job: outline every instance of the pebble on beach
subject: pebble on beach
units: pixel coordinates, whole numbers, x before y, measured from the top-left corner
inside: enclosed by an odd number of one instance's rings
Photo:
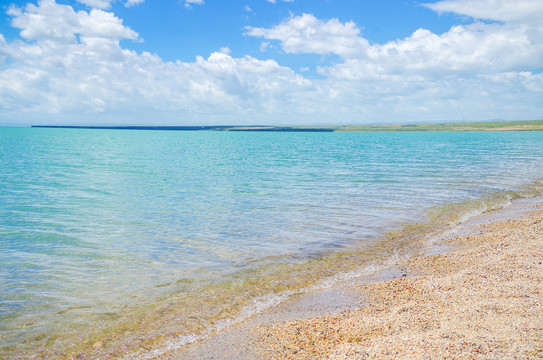
[[[262,359],[543,359],[543,211],[538,211],[525,218],[492,223],[482,226],[481,233],[447,240],[454,249],[447,253],[409,259],[400,264],[410,276],[376,283],[356,285],[365,304],[357,309],[335,315],[264,325],[259,328],[259,335],[256,346]]]

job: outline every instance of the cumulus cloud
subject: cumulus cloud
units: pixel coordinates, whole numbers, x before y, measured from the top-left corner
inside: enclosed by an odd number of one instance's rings
[[[408,38],[383,44],[376,44],[368,47],[365,55],[354,59],[347,59],[344,63],[328,69],[331,73],[342,74],[351,78],[363,78],[387,75],[402,74],[417,74],[427,76],[441,76],[452,73],[465,74],[488,73],[536,69],[543,64],[543,32],[534,37],[533,30],[513,25],[507,25],[475,23],[467,26],[456,26],[446,33],[439,35],[434,34],[427,30],[419,29]]]
[[[39,41],[42,45],[45,44],[45,40],[51,40],[57,42],[62,42],[73,43],[77,42],[77,34],[86,39],[129,39],[134,40],[138,38],[138,34],[129,28],[124,26],[122,20],[116,17],[111,13],[98,9],[93,9],[89,12],[81,11],[75,12],[71,6],[57,4],[54,0],[41,0],[38,6],[29,3],[24,9],[12,7],[7,11],[9,15],[13,16],[12,26],[21,29],[21,37],[27,40]]]
[[[0,70],[0,115],[4,117],[21,117],[25,114],[40,114],[34,122],[47,121],[59,113],[73,121],[89,120],[104,121],[106,115],[115,116],[118,122],[124,115],[134,122],[138,121],[136,116],[146,116],[148,123],[150,114],[162,114],[165,118],[190,120],[198,114],[202,116],[222,115],[222,121],[244,120],[240,116],[246,116],[248,121],[256,114],[264,115],[296,101],[294,93],[310,88],[311,84],[304,78],[273,60],[261,60],[248,56],[237,58],[230,57],[228,47],[212,54],[207,58],[199,57],[193,62],[165,62],[157,56],[146,52],[140,54],[120,47],[120,39],[137,40],[139,34],[122,24],[121,20],[110,13],[97,9],[75,12],[70,6],[60,5],[51,0],[45,0],[36,5],[27,5],[24,9],[10,8],[14,26],[21,28],[21,36],[25,41],[8,42],[0,36],[0,59],[9,57],[12,61]]]
[[[481,19],[500,21],[496,23],[475,22],[464,26],[454,26],[448,31],[439,35],[425,29],[419,29],[407,38],[368,46],[357,56],[347,56],[341,51],[334,51],[344,58],[344,62],[319,68],[336,97],[349,100],[351,104],[364,104],[359,110],[362,115],[370,109],[369,114],[390,114],[390,108],[405,117],[422,120],[439,120],[458,119],[466,112],[479,119],[505,117],[511,119],[541,117],[542,111],[537,99],[543,96],[543,75],[530,72],[543,67],[543,26],[533,21],[534,15],[541,19],[543,3],[531,1],[466,0],[449,0],[427,5],[437,11],[448,11]],[[313,32],[316,41],[323,49],[322,37]]]
[[[269,40],[279,40],[284,51],[288,53],[308,53],[327,54],[334,53],[345,57],[349,57],[361,55],[369,45],[367,40],[359,36],[360,31],[353,21],[343,24],[337,19],[332,19],[325,22],[310,14],[303,14],[303,15],[289,18],[288,20],[270,29],[253,27],[247,27],[246,35],[258,37],[262,37]]]
[[[323,20],[309,14],[291,17],[271,28],[247,27],[245,35],[263,38],[262,49],[272,52],[278,47],[288,54],[337,54],[341,59],[333,64],[324,63],[318,68],[321,78],[312,80],[307,66],[299,66],[299,73],[272,60],[262,60],[251,56],[233,57],[227,46],[206,56],[199,56],[192,62],[165,62],[157,54],[139,53],[121,47],[122,40],[141,41],[139,35],[112,13],[98,8],[75,12],[71,6],[57,4],[54,0],[42,0],[36,5],[29,4],[23,8],[11,7],[8,12],[12,19],[12,25],[20,30],[20,39],[8,40],[0,34],[0,118],[38,123],[143,123],[174,124],[335,123],[394,122],[452,120],[469,116],[474,119],[501,118],[515,119],[542,117],[543,75],[534,70],[543,67],[542,25],[531,20],[534,10],[524,12],[510,4],[530,4],[528,0],[495,3],[505,8],[493,8],[485,18],[499,21],[492,23],[474,22],[468,25],[455,26],[442,35],[421,28],[408,37],[382,44],[369,44],[356,24],[335,19]],[[474,9],[463,8],[464,0],[450,0],[430,4],[435,11],[449,11],[482,19],[474,10],[489,4],[491,0],[470,1]],[[514,13],[518,14],[505,20],[500,14]]]
[[[396,73],[400,71],[466,71],[470,72],[501,71],[536,68],[541,66],[543,53],[543,27],[532,27],[525,24],[492,24],[476,23],[465,26],[455,26],[445,33],[438,35],[424,29],[419,29],[407,38],[382,44],[370,45],[368,41],[362,37],[358,28],[353,22],[340,23],[337,19],[322,21],[309,14],[289,18],[289,20],[269,29],[251,27],[247,28],[246,35],[280,41],[282,49],[288,53],[310,53],[323,54],[334,53],[353,63],[361,64],[354,71],[363,76],[378,73]],[[452,9],[453,0],[445,2],[433,4],[432,8],[447,4]]]

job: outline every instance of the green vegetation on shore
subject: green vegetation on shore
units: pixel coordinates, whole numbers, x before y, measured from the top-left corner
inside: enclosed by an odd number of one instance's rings
[[[409,124],[377,125],[357,125],[335,126],[57,126],[41,125],[32,127],[61,128],[108,129],[141,130],[183,130],[188,131],[192,130],[225,131],[265,131],[288,132],[410,132],[421,132],[426,131],[431,132],[460,131],[543,131],[543,120],[527,120],[525,121],[501,121],[479,122],[464,122]]]
[[[375,125],[361,125],[329,126],[320,127],[312,126],[280,127],[233,127],[228,130],[241,131],[246,130],[275,131],[323,131],[346,132],[402,132],[411,131],[415,132],[430,131],[438,132],[451,131],[539,131],[543,130],[543,120],[529,120],[525,121],[503,121],[481,122],[461,122],[439,123],[407,124]]]
[[[543,120],[531,120],[527,121],[503,121],[481,122],[459,122],[441,123],[419,124],[376,125],[344,126],[332,127],[336,131],[423,131],[539,131],[543,130]]]

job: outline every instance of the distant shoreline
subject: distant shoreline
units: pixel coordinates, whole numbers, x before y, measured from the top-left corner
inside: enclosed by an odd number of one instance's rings
[[[149,130],[172,131],[240,131],[263,132],[458,132],[481,131],[543,131],[543,120],[528,120],[526,121],[503,121],[481,122],[454,122],[448,123],[414,124],[376,125],[317,126],[260,126],[256,125],[250,126],[213,125],[209,126],[87,126],[65,125],[32,125],[33,128],[89,129],[124,130]]]
[[[330,128],[296,127],[271,127],[251,126],[247,127],[235,126],[67,126],[45,125],[32,125],[33,128],[57,128],[80,129],[97,129],[120,130],[148,130],[171,131],[258,131],[293,132],[332,132],[336,130]]]

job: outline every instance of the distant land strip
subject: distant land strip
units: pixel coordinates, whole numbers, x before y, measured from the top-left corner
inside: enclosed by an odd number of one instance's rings
[[[79,129],[105,129],[128,130],[150,130],[183,131],[268,131],[301,132],[330,132],[337,131],[330,127],[319,128],[315,127],[282,127],[260,126],[88,126],[54,125],[33,125],[30,127],[41,128],[56,128]]]
[[[265,132],[415,132],[430,131],[428,132],[463,131],[543,131],[543,120],[527,120],[523,121],[456,122],[449,123],[415,124],[375,125],[317,126],[230,126],[226,125],[210,126],[85,126],[63,125],[32,125],[32,127],[39,128],[89,129],[143,130],[182,131],[242,131]]]

